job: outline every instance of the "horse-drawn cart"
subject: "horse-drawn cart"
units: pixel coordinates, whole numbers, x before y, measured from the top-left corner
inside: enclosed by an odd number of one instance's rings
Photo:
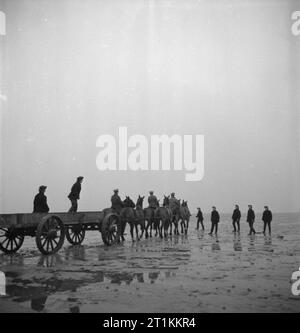
[[[85,237],[85,232],[91,230],[97,230],[101,232],[102,238],[105,245],[112,245],[118,242],[120,234],[120,220],[117,214],[106,208],[105,210],[96,212],[57,213],[42,213],[20,214],[4,214],[0,215],[0,249],[5,253],[12,253],[16,252],[21,248],[25,236],[35,237],[37,246],[42,254],[52,254],[57,252],[63,245],[65,238],[67,238],[68,242],[74,245],[81,244]]]

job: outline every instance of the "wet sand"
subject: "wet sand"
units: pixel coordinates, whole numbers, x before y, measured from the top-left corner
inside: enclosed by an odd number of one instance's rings
[[[188,235],[173,236],[163,239],[153,237],[136,242],[131,241],[128,234],[123,244],[105,248],[97,231],[88,232],[82,246],[70,246],[67,242],[57,255],[43,257],[36,248],[34,238],[26,238],[20,253],[13,255],[0,255],[0,270],[6,273],[7,281],[7,297],[0,296],[0,312],[20,312],[25,311],[52,312],[234,312],[300,312],[300,299],[291,295],[291,274],[300,267],[300,238],[299,215],[289,216],[289,221],[279,214],[274,220],[272,237],[261,234],[248,236],[248,224],[242,221],[242,234],[233,234],[229,217],[220,223],[218,237],[208,235],[209,223],[205,222],[206,228],[205,232],[195,230],[195,217],[191,221]],[[261,221],[254,224],[257,230],[261,231],[262,227]]]

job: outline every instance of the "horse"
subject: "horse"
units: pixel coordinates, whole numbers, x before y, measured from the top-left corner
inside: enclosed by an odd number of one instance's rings
[[[143,213],[142,208],[138,208],[137,211],[133,209],[136,207],[136,206],[129,196],[126,196],[126,198],[123,202],[124,206],[125,207],[121,209],[120,215],[121,223],[121,236],[124,241],[124,233],[126,226],[127,222],[128,223],[130,224],[130,232],[132,240],[133,241],[134,241],[134,237],[133,232],[135,227],[136,235],[136,239],[139,240],[143,235],[145,227],[144,218],[144,216],[140,214]],[[142,232],[140,237],[139,238],[138,231],[138,225],[142,226],[141,227]]]
[[[183,233],[183,231],[186,235],[188,230],[189,224],[189,222],[191,214],[188,207],[187,203],[188,202],[183,200],[182,203],[179,208],[180,219],[181,229],[181,233]]]
[[[180,200],[177,200],[177,204],[175,205],[170,206],[170,207],[172,214],[172,221],[170,228],[170,236],[172,233],[172,223],[174,224],[174,234],[179,236],[178,225],[180,218]]]
[[[155,236],[157,236],[158,232],[158,224],[156,219],[155,218],[155,212],[157,208],[154,208],[148,207],[144,209],[144,218],[146,223],[145,230],[145,237],[148,238],[149,236],[152,237],[152,229],[155,229]],[[150,232],[148,232],[148,230],[150,227]],[[161,200],[158,200],[158,204],[159,206],[159,201]]]
[[[144,196],[142,197],[139,195],[138,199],[137,199],[135,212],[136,216],[136,218],[134,222],[135,227],[138,240],[139,239],[141,239],[144,233],[145,229],[145,219],[144,215],[143,204]],[[141,234],[139,238],[138,236],[138,230],[137,228],[139,224],[141,229]]]
[[[167,236],[168,229],[172,222],[172,213],[170,208],[169,207],[169,196],[164,196],[163,207],[158,207],[155,211],[155,219],[158,225],[159,233],[160,237],[163,238],[163,230],[164,232],[164,237],[168,237]]]
[[[132,240],[134,240],[133,233],[133,226],[134,228],[133,222],[135,218],[135,214],[134,210],[135,206],[134,202],[131,200],[129,196],[126,196],[125,200],[123,202],[124,207],[121,210],[119,214],[121,222],[121,237],[123,241],[125,240],[124,235],[126,224],[129,223],[130,225],[130,231]]]

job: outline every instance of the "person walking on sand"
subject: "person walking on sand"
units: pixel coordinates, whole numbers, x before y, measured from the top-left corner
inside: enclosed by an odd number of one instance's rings
[[[78,176],[76,181],[72,186],[70,194],[68,196],[71,202],[71,207],[69,210],[69,212],[77,212],[78,206],[78,200],[80,199],[81,185],[84,177],[80,176]]]
[[[48,213],[49,211],[49,207],[47,203],[47,198],[45,194],[45,193],[47,186],[41,185],[39,188],[39,193],[35,196],[33,206],[34,204],[33,213]]]
[[[255,234],[256,232],[253,226],[253,225],[255,221],[255,214],[252,208],[252,205],[248,205],[247,221],[249,224],[250,229],[249,234],[250,235]]]
[[[196,214],[197,220],[197,225],[196,230],[199,230],[199,223],[201,223],[202,229],[203,230],[205,230],[203,222],[204,218],[203,219],[203,214],[200,207],[196,208],[198,209],[197,216]]]
[[[240,223],[241,213],[239,209],[239,206],[237,205],[235,205],[235,208],[233,212],[232,219],[232,223],[234,230],[233,228],[233,232],[237,232],[236,231],[240,232]],[[237,224],[237,229],[236,227]]]
[[[269,209],[268,206],[264,206],[264,210],[265,209],[263,213],[262,220],[264,223],[264,228],[263,232],[264,236],[266,232],[266,228],[268,225],[269,234],[271,234],[271,225],[272,217],[272,213]]]
[[[211,218],[211,230],[209,234],[210,235],[212,235],[214,230],[215,230],[215,234],[217,234],[218,230],[218,224],[220,220],[220,216],[215,206],[212,207]]]

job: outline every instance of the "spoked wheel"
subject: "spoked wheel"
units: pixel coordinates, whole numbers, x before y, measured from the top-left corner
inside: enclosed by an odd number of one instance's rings
[[[2,228],[1,226],[0,231],[0,248],[4,253],[11,254],[17,252],[21,247],[23,243],[24,239],[24,235],[20,234],[16,228]]]
[[[105,245],[112,245],[118,242],[120,231],[120,221],[118,215],[114,214],[109,214],[104,217],[104,218],[102,222],[101,229],[102,238]]]
[[[85,237],[85,228],[84,230],[81,224],[77,224],[75,225],[71,225],[66,227],[66,237],[69,243],[73,245],[78,245],[82,243]]]
[[[64,242],[65,233],[65,229],[63,224],[61,220],[56,216],[49,216],[41,220],[37,228],[36,237],[36,242],[37,246],[41,253],[47,255],[56,253],[62,246]]]

